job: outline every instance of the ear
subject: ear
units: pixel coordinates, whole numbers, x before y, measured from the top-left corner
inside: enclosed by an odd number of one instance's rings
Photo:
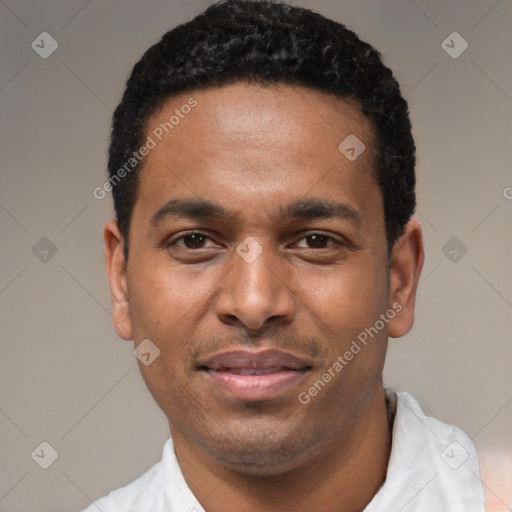
[[[116,221],[110,220],[105,225],[103,231],[103,236],[105,248],[105,260],[111,294],[112,308],[112,319],[114,327],[119,337],[125,340],[129,340],[133,339],[129,304],[127,292],[127,274],[126,263],[124,255],[124,240]]]
[[[405,335],[412,327],[414,320],[414,312],[416,292],[424,260],[424,252],[421,227],[417,221],[411,220],[406,224],[403,235],[393,245],[390,264],[390,306],[397,311],[396,315],[389,323],[389,336],[395,338]]]

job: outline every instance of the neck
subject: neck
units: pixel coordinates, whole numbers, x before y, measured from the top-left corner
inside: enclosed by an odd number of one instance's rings
[[[170,426],[178,460],[187,484],[207,512],[273,512],[277,509],[285,511],[292,510],[318,510],[346,512],[362,512],[384,482],[391,449],[391,429],[388,419],[384,391],[381,387],[373,398],[367,410],[354,425],[349,433],[344,432],[332,440],[329,446],[303,466],[285,474],[265,479],[239,474],[222,466]]]

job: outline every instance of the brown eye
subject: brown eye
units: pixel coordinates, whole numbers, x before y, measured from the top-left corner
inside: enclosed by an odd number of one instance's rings
[[[341,246],[343,244],[331,236],[323,233],[313,233],[303,237],[299,242],[295,245],[300,248],[315,249],[323,249],[331,247],[336,245]]]
[[[174,246],[180,249],[199,249],[211,247],[207,245],[208,243],[213,244],[213,240],[208,236],[200,232],[189,232],[178,237],[166,244],[166,248],[171,248]]]
[[[314,248],[324,248],[328,246],[328,243],[330,239],[331,241],[331,237],[321,234],[314,234],[306,237],[304,238],[306,239],[309,246],[309,247]]]
[[[188,249],[193,249],[202,248],[207,238],[207,237],[199,233],[194,233],[183,236],[175,242],[182,241],[184,246]]]

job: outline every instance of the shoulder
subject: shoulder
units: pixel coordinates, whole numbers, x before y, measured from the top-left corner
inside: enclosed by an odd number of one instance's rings
[[[419,512],[429,512],[433,510],[452,512],[463,510],[470,512],[484,511],[484,493],[480,475],[477,452],[469,436],[460,428],[426,415],[414,397],[406,392],[396,392],[396,414],[394,420],[391,451],[386,480],[381,489],[365,512],[373,512],[379,510],[399,510]]]
[[[453,442],[461,444],[468,452],[474,452],[474,447],[472,442],[465,432],[457,426],[443,422],[433,417],[428,416],[424,413],[417,400],[410,394],[404,391],[396,392],[397,402],[397,415],[396,434],[402,438],[406,436],[410,439],[412,437],[418,441],[425,442],[432,447],[439,448],[444,448]]]
[[[398,446],[394,446],[402,457],[411,461],[417,461],[420,454],[423,465],[434,467],[441,475],[445,473],[450,476],[452,481],[462,474],[467,472],[479,474],[478,459],[475,447],[467,434],[460,428],[426,415],[415,398],[407,392],[397,392],[397,413],[393,433],[393,440]],[[410,450],[414,449],[415,455],[409,459],[405,453],[401,453],[401,446],[405,446]]]

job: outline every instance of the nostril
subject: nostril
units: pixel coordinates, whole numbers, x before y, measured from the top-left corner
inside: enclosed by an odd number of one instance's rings
[[[238,319],[236,315],[230,314],[222,314],[224,315],[220,315],[220,319],[226,324],[232,326],[242,326],[242,322]]]

